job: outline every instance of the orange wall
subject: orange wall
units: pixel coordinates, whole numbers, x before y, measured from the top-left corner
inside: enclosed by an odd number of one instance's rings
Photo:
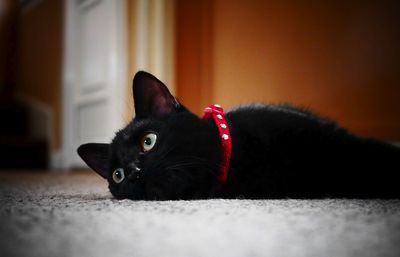
[[[200,115],[203,109],[212,99],[213,61],[212,51],[213,45],[213,15],[212,11],[213,5],[213,0],[204,0],[200,1],[194,0],[177,0],[175,4],[176,8],[176,26],[175,30],[176,36],[176,76],[176,90],[178,98],[190,109]]]
[[[61,130],[60,124],[61,120],[61,94],[62,72],[63,36],[63,11],[64,1],[60,0],[43,0],[25,12],[20,14],[18,23],[17,68],[16,77],[17,75],[17,92],[28,97],[45,104],[50,107],[53,113],[53,129],[54,141],[51,149],[56,149],[60,148]]]
[[[391,140],[400,140],[400,33],[399,4],[387,4],[376,1],[336,1],[329,3],[325,1],[311,1],[307,4],[296,1],[230,0],[215,0],[210,10],[212,23],[208,29],[214,32],[211,37],[201,43],[211,45],[212,53],[207,53],[212,60],[212,76],[210,96],[212,100],[227,107],[242,103],[256,102],[289,102],[308,107],[324,115],[335,119],[343,126],[347,127],[360,134]],[[189,58],[179,58],[179,51],[184,47],[179,45],[178,50],[177,79],[189,76],[182,67],[196,61]],[[195,107],[196,113],[201,108],[199,104],[193,104],[193,100],[178,90],[178,95],[186,102]],[[199,90],[189,84],[180,83],[179,88],[186,88],[182,91],[192,91],[192,98]],[[181,40],[177,37],[178,42],[189,44],[199,44],[194,40]],[[184,21],[177,16],[178,27]],[[190,9],[186,8],[185,16],[190,16]],[[192,73],[199,73],[199,69],[208,69],[201,67]]]

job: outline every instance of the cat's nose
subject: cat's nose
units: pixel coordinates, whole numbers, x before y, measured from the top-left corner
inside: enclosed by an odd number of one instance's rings
[[[134,180],[140,178],[141,173],[141,169],[133,162],[128,165],[128,166],[131,171],[130,176],[129,174],[129,179]]]

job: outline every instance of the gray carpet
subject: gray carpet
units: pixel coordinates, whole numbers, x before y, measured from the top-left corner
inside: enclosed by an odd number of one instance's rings
[[[264,200],[260,201],[238,200],[219,200],[148,202],[119,201],[112,199],[103,180],[91,173],[51,174],[7,173],[1,172],[0,180],[0,256],[147,256],[221,256],[396,256],[400,256],[400,201],[364,200]]]

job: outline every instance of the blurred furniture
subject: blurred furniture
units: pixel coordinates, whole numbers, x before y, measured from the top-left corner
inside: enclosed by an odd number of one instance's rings
[[[11,97],[1,96],[0,94],[0,116],[1,120],[0,133],[0,170],[9,169],[42,169],[47,168],[49,162],[48,159],[48,139],[41,137],[37,137],[32,131],[32,123],[33,113],[29,106]]]

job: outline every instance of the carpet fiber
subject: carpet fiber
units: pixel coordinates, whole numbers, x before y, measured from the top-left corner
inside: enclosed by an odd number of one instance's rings
[[[148,202],[142,201],[114,200],[108,192],[106,182],[94,174],[87,172],[74,172],[67,174],[44,173],[42,174],[1,172],[0,177],[0,256],[59,256],[172,256],[176,257],[217,256],[350,256],[400,256],[400,200],[394,200],[262,200],[258,201],[240,200],[220,200]]]

